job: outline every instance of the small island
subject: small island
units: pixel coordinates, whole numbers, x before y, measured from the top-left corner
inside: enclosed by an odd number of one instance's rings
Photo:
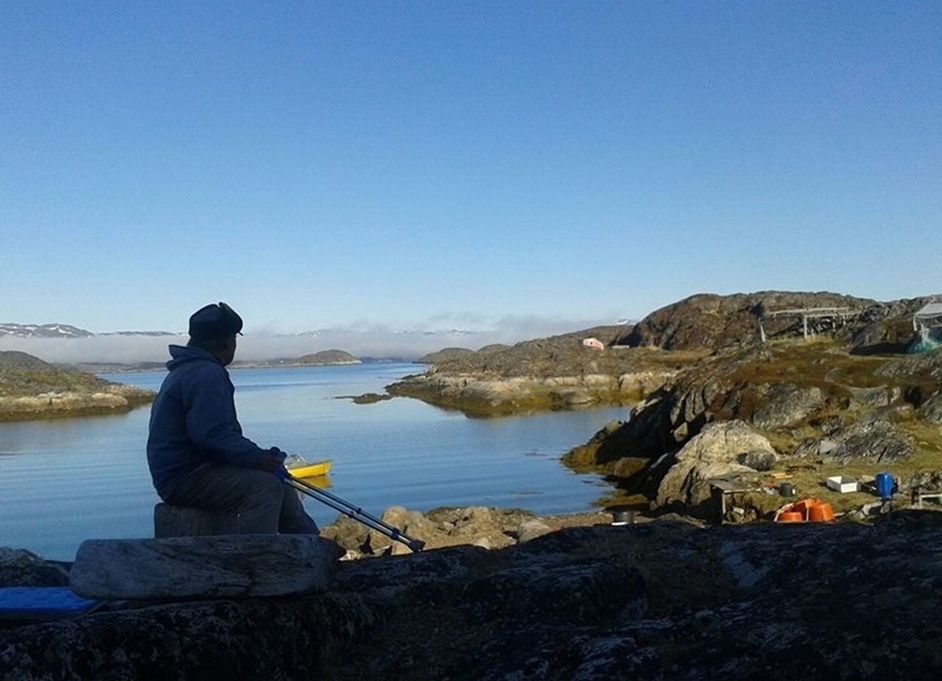
[[[15,351],[0,351],[0,421],[14,421],[125,412],[152,401],[154,392],[108,381],[75,369],[57,367],[27,353]]]
[[[329,349],[301,356],[295,360],[295,364],[310,366],[345,365],[353,365],[363,363],[360,359],[345,351],[337,349]]]

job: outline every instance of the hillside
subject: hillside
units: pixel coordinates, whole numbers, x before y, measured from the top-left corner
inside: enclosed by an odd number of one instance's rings
[[[590,406],[630,404],[675,380],[682,372],[714,356],[738,349],[762,347],[760,327],[768,342],[803,342],[806,328],[809,339],[824,338],[836,344],[836,349],[856,356],[905,352],[917,340],[912,327],[912,314],[933,298],[928,296],[909,300],[882,302],[835,293],[768,291],[733,295],[697,294],[650,313],[634,326],[622,325],[597,327],[561,335],[472,351],[464,348],[449,348],[421,358],[431,366],[422,374],[410,376],[387,387],[389,394],[417,398],[442,407],[459,410],[476,417]],[[818,311],[836,308],[832,317],[813,316],[807,320],[792,311],[809,308]],[[582,346],[582,340],[591,337],[602,342],[602,351]]]
[[[103,380],[93,375],[76,370],[56,367],[26,353],[13,351],[0,351],[0,421],[30,419],[105,413],[130,410],[136,406],[150,402],[154,398],[151,392]]]
[[[878,351],[904,351],[913,338],[912,315],[930,300],[931,296],[899,301],[882,302],[834,293],[764,291],[755,293],[726,295],[697,294],[652,312],[617,339],[616,343],[637,347],[654,347],[665,350],[708,349],[714,351],[733,346],[755,344],[759,339],[759,325],[761,321],[768,339],[797,337],[802,335],[802,321],[799,315],[780,315],[783,311],[801,309],[844,308],[847,319],[811,319],[809,331],[832,335],[842,341],[848,350],[859,353]]]
[[[584,371],[611,373],[623,368],[625,364],[622,357],[613,353],[598,353],[583,347],[581,341],[585,338],[594,337],[606,345],[612,345],[625,330],[625,326],[602,326],[550,337],[524,341],[511,346],[497,344],[483,347],[476,352],[462,348],[451,348],[425,356],[421,361],[432,364],[440,372],[463,373],[483,373],[506,378],[517,377],[543,378],[564,375],[576,375]]]

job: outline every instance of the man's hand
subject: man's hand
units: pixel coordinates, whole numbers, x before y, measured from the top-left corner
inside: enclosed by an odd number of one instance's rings
[[[273,447],[260,457],[256,465],[256,468],[273,474],[283,467],[286,454],[276,447]]]

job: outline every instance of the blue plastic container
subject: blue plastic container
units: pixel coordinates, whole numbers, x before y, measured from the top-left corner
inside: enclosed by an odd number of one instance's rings
[[[890,473],[882,472],[876,474],[875,481],[877,495],[881,498],[886,499],[891,497],[893,492],[894,482],[893,476]]]

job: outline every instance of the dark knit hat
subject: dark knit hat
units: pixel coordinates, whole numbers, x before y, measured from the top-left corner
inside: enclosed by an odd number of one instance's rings
[[[189,319],[189,336],[196,340],[205,340],[221,338],[228,336],[233,336],[240,333],[243,326],[243,322],[240,316],[231,308],[222,301],[217,304],[210,304],[195,312]]]

